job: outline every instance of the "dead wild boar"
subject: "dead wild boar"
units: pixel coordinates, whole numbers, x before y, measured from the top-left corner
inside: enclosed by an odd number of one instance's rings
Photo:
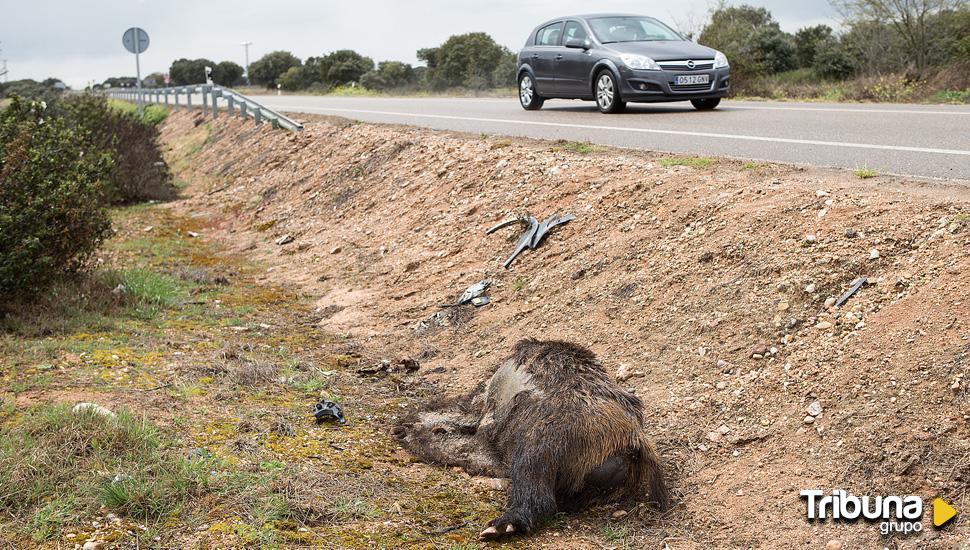
[[[405,418],[391,431],[408,451],[426,463],[463,467],[469,474],[512,478],[506,513],[490,522],[480,534],[484,540],[532,531],[540,520],[559,511],[571,511],[600,503],[647,495],[660,510],[666,510],[669,498],[659,457],[644,433],[642,401],[612,381],[592,352],[571,342],[526,340],[516,343],[513,354],[498,366],[490,378],[464,397],[436,400]]]

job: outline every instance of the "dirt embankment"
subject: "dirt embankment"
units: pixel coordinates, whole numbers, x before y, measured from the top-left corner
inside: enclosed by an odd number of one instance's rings
[[[836,538],[847,546],[942,546],[966,539],[970,524],[965,515],[941,532],[929,526],[917,537],[882,537],[873,523],[808,523],[800,489],[844,489],[857,495],[901,495],[942,496],[962,510],[970,510],[970,442],[967,371],[970,367],[970,191],[964,188],[881,177],[862,181],[847,173],[716,160],[709,166],[679,166],[680,159],[616,150],[593,151],[561,144],[456,135],[409,128],[318,121],[296,136],[223,119],[217,122],[192,163],[175,167],[192,195],[177,207],[216,220],[203,235],[224,240],[272,265],[265,278],[289,283],[319,298],[320,323],[331,330],[352,335],[372,358],[419,357],[424,380],[451,394],[469,388],[522,337],[568,339],[591,347],[610,371],[626,371],[626,383],[645,399],[649,430],[661,450],[678,503],[665,519],[649,516],[635,526],[654,547],[816,546]],[[519,235],[517,226],[486,236],[486,227],[526,211],[541,219],[556,212],[574,214],[577,220],[557,228],[538,249],[524,252],[508,271],[501,267]],[[469,285],[490,277],[490,306],[454,311],[442,328],[429,320]],[[166,121],[162,136],[171,147],[190,147],[204,129],[181,113]],[[830,304],[861,276],[869,281],[839,309]]]

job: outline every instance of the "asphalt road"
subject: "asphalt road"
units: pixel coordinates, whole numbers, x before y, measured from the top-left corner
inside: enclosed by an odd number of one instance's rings
[[[952,179],[970,180],[970,107],[943,105],[846,104],[725,101],[713,112],[696,112],[689,103],[630,104],[625,114],[602,116],[591,102],[548,100],[541,111],[523,111],[515,99],[475,98],[366,98],[286,95],[253,97],[268,107],[284,112],[335,115],[363,121],[397,123],[476,133],[587,141],[599,144],[668,152],[731,157],[853,169],[868,167],[879,173]]]

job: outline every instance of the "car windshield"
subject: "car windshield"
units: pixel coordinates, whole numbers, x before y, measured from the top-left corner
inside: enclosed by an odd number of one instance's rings
[[[610,17],[594,18],[589,20],[590,25],[598,40],[603,44],[622,42],[653,41],[683,41],[682,37],[675,32],[658,21],[651,18],[630,16]]]

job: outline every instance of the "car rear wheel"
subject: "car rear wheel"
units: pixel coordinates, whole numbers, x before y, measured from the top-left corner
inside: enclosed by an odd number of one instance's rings
[[[712,110],[716,108],[719,104],[721,100],[720,98],[710,98],[706,99],[697,99],[691,100],[692,105],[698,110]]]
[[[523,73],[519,79],[519,93],[520,103],[525,110],[537,110],[541,108],[544,102],[544,98],[540,97],[536,91],[534,81],[528,73]]]
[[[595,93],[597,106],[602,113],[616,113],[624,111],[625,103],[621,99],[615,77],[610,71],[603,71],[597,76]]]

